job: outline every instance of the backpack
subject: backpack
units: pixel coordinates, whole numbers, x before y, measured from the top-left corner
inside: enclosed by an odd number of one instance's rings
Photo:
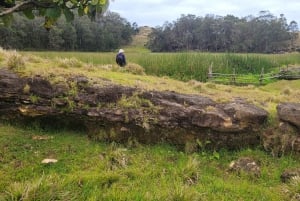
[[[121,66],[124,66],[126,64],[124,55],[122,53],[118,53],[120,54],[117,54],[116,59],[117,64]]]

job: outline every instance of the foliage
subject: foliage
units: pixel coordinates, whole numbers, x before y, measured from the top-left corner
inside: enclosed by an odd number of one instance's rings
[[[133,34],[135,33],[134,27],[122,17],[116,13],[107,12],[106,15],[95,19],[95,21],[90,21],[87,16],[80,17],[76,14],[73,23],[69,23],[63,18],[57,19],[56,24],[49,32],[44,29],[41,29],[40,25],[44,19],[38,17],[32,20],[28,20],[22,15],[14,15],[13,23],[9,26],[0,26],[0,46],[7,48],[38,50],[44,50],[48,49],[53,50],[68,50],[72,51],[76,50],[89,51],[111,51],[116,49],[131,42]]]
[[[294,20],[288,25],[287,21],[283,14],[278,18],[269,12],[267,11],[261,11],[258,17],[250,16],[242,18],[238,18],[232,15],[223,16],[207,15],[204,17],[198,17],[194,15],[183,15],[178,19],[172,23],[166,23],[162,26],[154,29],[150,36],[150,40],[148,46],[153,52],[164,52],[190,50],[217,52],[259,52],[270,53],[288,50],[290,44],[286,41],[290,41],[293,50],[295,50],[295,42],[298,36],[297,34],[298,28],[297,24]]]
[[[105,11],[109,4],[109,0],[72,0],[68,1],[62,0],[27,0],[23,1],[13,0],[4,0],[0,5],[0,19],[6,24],[13,16],[12,14],[15,12],[22,12],[28,19],[33,19],[37,16],[43,16],[45,20],[44,23],[44,28],[49,29],[52,27],[62,14],[63,14],[68,22],[74,20],[74,11],[78,11],[77,12],[79,16],[87,15],[91,19],[95,19],[97,14],[101,14]]]

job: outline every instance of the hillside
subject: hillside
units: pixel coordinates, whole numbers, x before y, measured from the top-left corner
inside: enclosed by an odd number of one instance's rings
[[[152,32],[152,28],[147,26],[142,26],[144,27],[139,27],[139,32],[135,35],[133,37],[132,43],[125,47],[124,48],[126,52],[136,53],[149,52],[151,51],[145,47],[147,43],[149,38],[148,37],[151,32]]]
[[[144,48],[147,43],[149,38],[148,37],[151,32],[152,32],[153,28],[146,26],[142,26],[144,27],[139,27],[139,32],[133,37],[133,41],[132,42],[127,48],[133,49]],[[300,48],[300,32],[298,32],[298,37],[295,43],[295,46],[298,48]]]
[[[284,147],[293,149],[299,147],[299,142],[292,127],[285,123],[279,129],[276,108],[280,102],[300,102],[300,81],[281,81],[264,86],[250,86],[240,87],[198,82],[194,80],[183,82],[165,77],[150,76],[145,74],[136,66],[129,65],[125,68],[119,68],[115,65],[98,65],[82,62],[74,58],[63,58],[43,59],[31,53],[19,53],[0,49],[0,110],[3,114],[0,123],[0,200],[91,200],[177,200],[186,201],[201,200],[206,201],[229,200],[297,200],[299,193],[298,167],[300,163],[299,158],[286,153]],[[270,126],[267,134],[272,134],[269,143],[277,143],[279,149],[269,149],[262,152],[263,146],[247,146],[235,151],[222,149],[209,149],[214,142],[212,136],[221,137],[223,132],[205,128],[219,126],[218,120],[224,128],[234,129],[232,133],[226,131],[223,141],[231,146],[240,135],[238,126],[245,127],[251,122],[260,122],[261,117],[253,114],[257,111],[267,110],[269,114],[268,122],[251,127],[249,133],[243,129],[246,139],[241,144],[250,139],[259,144],[261,140],[254,134],[262,131],[265,125]],[[95,125],[103,130],[95,130],[95,135],[87,137],[88,132],[80,127],[79,120],[87,120],[92,131]],[[24,127],[8,125],[6,121],[15,114],[22,120],[27,120]],[[144,144],[137,140],[139,135],[144,137],[155,136],[155,140],[164,143],[154,144]],[[60,126],[71,117],[72,131]],[[231,168],[241,159],[246,162],[245,167]],[[44,119],[49,127],[44,127],[39,118],[47,117],[50,112],[52,117]],[[290,173],[290,184],[287,171],[291,168],[295,169],[297,177],[293,177],[295,172]],[[210,136],[212,140],[198,140],[201,135]],[[116,139],[122,136],[122,144],[107,139]],[[291,147],[287,131],[293,132]],[[178,145],[185,139],[189,139],[184,147]],[[283,135],[283,139],[273,135],[275,131]],[[46,163],[44,159],[51,159],[56,162]],[[194,130],[194,125],[199,125],[203,128]],[[216,123],[212,122],[212,117],[218,117]],[[175,139],[178,143],[170,143],[169,139]],[[250,110],[245,111],[245,105],[250,105]],[[168,130],[161,130],[165,126],[170,126]],[[56,115],[58,122],[52,121]],[[152,125],[160,125],[153,130]]]
[[[145,46],[148,41],[148,37],[151,32],[152,32],[152,28],[147,26],[142,26],[144,27],[139,27],[139,31],[133,38],[133,42],[132,40],[131,46],[137,47],[141,47]]]

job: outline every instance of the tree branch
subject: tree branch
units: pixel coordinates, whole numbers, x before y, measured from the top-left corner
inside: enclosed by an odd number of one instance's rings
[[[48,8],[52,6],[52,3],[48,2],[49,3],[44,3],[38,2],[34,0],[28,0],[24,1],[20,3],[16,4],[16,5],[1,12],[0,13],[0,17],[2,17],[11,13],[20,11],[24,10],[29,7],[33,7],[35,6],[37,7]]]
[[[17,4],[14,6],[10,8],[9,8],[6,10],[0,13],[0,17],[2,17],[9,14],[17,11],[25,5],[31,4],[33,2],[32,0],[28,0],[23,2],[22,2],[18,4]]]

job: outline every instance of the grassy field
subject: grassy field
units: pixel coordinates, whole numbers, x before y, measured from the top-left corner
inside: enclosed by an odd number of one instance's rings
[[[38,127],[31,125],[26,128],[0,123],[0,201],[5,200],[120,200],[180,200],[184,201],[197,200],[211,201],[216,200],[266,201],[291,200],[300,193],[300,180],[296,179],[287,185],[280,182],[280,175],[285,168],[300,167],[300,160],[298,156],[285,155],[280,158],[274,158],[259,147],[251,149],[246,147],[242,150],[232,151],[223,150],[213,151],[202,150],[192,154],[179,150],[174,146],[165,144],[153,145],[141,145],[133,141],[120,145],[115,143],[107,144],[89,139],[85,133],[63,130],[42,130]],[[0,68],[5,67],[11,68],[23,75],[32,76],[37,74],[49,78],[51,82],[55,82],[66,79],[75,74],[84,75],[93,80],[100,78],[108,79],[115,83],[140,88],[146,90],[168,90],[181,93],[196,94],[209,97],[218,102],[224,102],[231,101],[238,97],[265,109],[270,113],[270,124],[276,124],[276,105],[280,102],[300,102],[300,80],[290,81],[280,81],[263,86],[247,86],[241,87],[199,82],[195,80],[183,82],[165,77],[159,77],[148,75],[137,75],[126,69],[117,68],[114,63],[114,53],[58,53],[52,52],[36,53],[26,52],[21,55],[14,52],[8,52],[0,49]],[[231,161],[243,156],[251,157],[259,162],[262,172],[261,178],[257,178],[247,174],[239,174],[227,171]],[[168,58],[177,57],[177,54],[152,54],[154,59],[159,57]],[[59,161],[54,164],[42,164],[41,161],[46,158],[53,158]],[[258,55],[262,57],[274,57],[282,59],[286,56],[295,57],[291,55]],[[128,52],[128,56],[131,63],[131,56],[138,58],[141,54]],[[207,54],[206,58],[222,56],[227,54]],[[186,52],[183,57],[190,57]],[[43,59],[34,55],[42,55]],[[74,57],[78,59],[65,59]]]
[[[233,73],[233,72],[245,74],[260,74],[263,67],[265,73],[277,72],[282,67],[289,65],[300,64],[300,53],[274,54],[242,54],[220,53],[197,53],[193,52],[189,53],[151,53],[131,47],[127,52],[125,48],[128,63],[135,63],[143,67],[148,75],[163,76],[168,76],[172,78],[184,81],[192,80],[192,79],[200,81],[206,81],[209,66],[213,66],[213,71],[220,73]],[[71,58],[73,57],[86,63],[90,63],[96,65],[115,65],[115,53],[104,53],[60,52],[59,54],[56,52],[24,52],[25,55],[29,55],[33,54],[45,58],[52,59],[60,57],[61,58]]]
[[[39,200],[117,200],[180,200],[184,201],[201,200],[214,201],[220,200],[267,201],[290,200],[295,194],[300,193],[300,181],[296,180],[288,185],[280,182],[280,175],[285,168],[299,167],[300,161],[299,157],[286,156],[279,158],[274,158],[259,149],[246,149],[234,152],[223,151],[217,152],[202,151],[198,153],[188,154],[178,150],[174,147],[163,144],[150,146],[129,142],[123,145],[119,145],[114,143],[108,144],[92,141],[83,133],[68,131],[44,131],[36,129],[13,127],[1,123],[0,130],[0,200],[20,200],[24,201]],[[260,162],[262,173],[260,178],[245,174],[239,174],[228,171],[229,162],[243,156],[252,157]],[[41,161],[46,158],[58,159],[58,163],[50,164],[42,164]]]

